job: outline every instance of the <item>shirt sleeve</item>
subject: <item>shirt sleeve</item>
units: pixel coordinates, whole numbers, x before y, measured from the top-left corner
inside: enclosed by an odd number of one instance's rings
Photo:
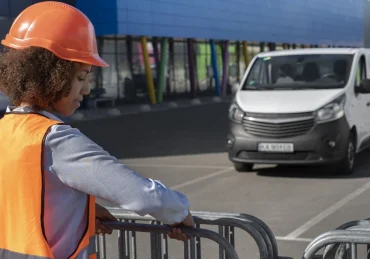
[[[154,217],[165,224],[172,224],[181,222],[188,215],[189,202],[186,196],[176,191],[170,189],[160,182],[152,179],[143,177],[120,162],[83,134],[79,130],[68,125],[56,125],[52,127],[45,140],[45,157],[49,161],[47,170],[53,173],[65,184],[80,191],[108,201],[126,210],[130,210],[142,216],[148,214]]]

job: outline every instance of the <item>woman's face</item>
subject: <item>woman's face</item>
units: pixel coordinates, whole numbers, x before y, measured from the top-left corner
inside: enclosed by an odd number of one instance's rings
[[[89,74],[91,70],[91,65],[82,64],[77,71],[72,81],[72,87],[70,92],[68,96],[64,97],[60,100],[54,104],[53,109],[56,112],[64,116],[69,116],[73,114],[75,110],[79,107],[84,95],[88,95],[90,93]]]

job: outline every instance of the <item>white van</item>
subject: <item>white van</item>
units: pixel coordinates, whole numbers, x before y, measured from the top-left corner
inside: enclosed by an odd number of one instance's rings
[[[356,154],[370,145],[370,80],[366,80],[370,72],[370,50],[359,48],[318,48],[314,49],[287,50],[259,53],[250,63],[241,82],[236,91],[234,100],[229,109],[230,126],[227,141],[229,157],[237,171],[251,171],[254,164],[333,165],[338,166],[337,172],[341,174],[351,174]]]
[[[5,95],[0,92],[0,118],[2,118],[5,113],[7,106],[11,105],[10,104],[10,99]]]

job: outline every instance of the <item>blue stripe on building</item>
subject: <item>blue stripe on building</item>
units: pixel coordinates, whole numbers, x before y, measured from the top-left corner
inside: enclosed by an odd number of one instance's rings
[[[248,0],[190,0],[186,1],[180,0],[106,0],[102,1],[76,0],[76,6],[88,15],[94,24],[98,35],[116,34],[125,35],[139,35],[184,38],[194,38],[224,40],[237,40],[283,42],[305,44],[319,44],[355,46],[362,46],[364,41],[364,2],[353,0]]]

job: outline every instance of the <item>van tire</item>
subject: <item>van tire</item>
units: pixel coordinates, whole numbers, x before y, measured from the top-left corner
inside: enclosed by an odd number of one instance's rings
[[[336,170],[336,174],[341,175],[349,175],[353,174],[354,164],[355,164],[356,150],[356,140],[355,136],[353,132],[351,132],[347,143],[346,151],[345,156],[341,162],[337,165]]]
[[[251,172],[253,169],[254,164],[250,163],[244,163],[238,162],[234,162],[234,167],[237,172]]]

